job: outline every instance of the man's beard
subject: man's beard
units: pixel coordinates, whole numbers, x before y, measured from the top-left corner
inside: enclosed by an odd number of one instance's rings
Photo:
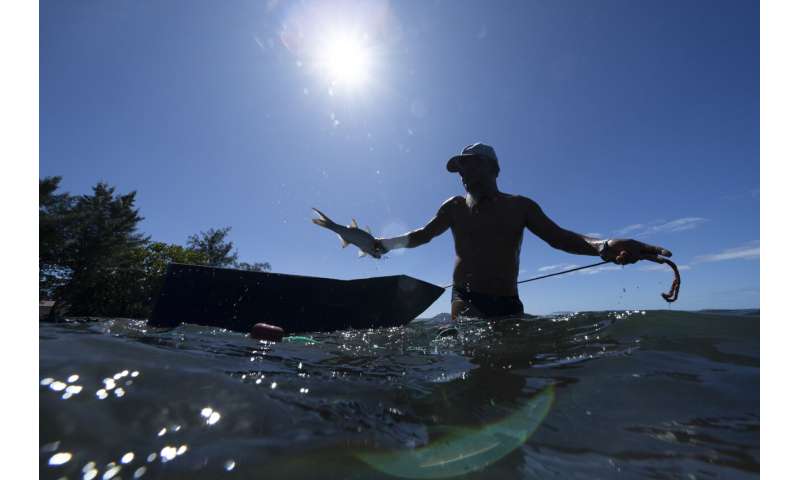
[[[493,195],[486,193],[478,194],[480,193],[475,193],[467,192],[466,197],[466,203],[468,208],[472,209],[476,207],[480,204],[485,202],[493,197]]]
[[[480,201],[480,199],[471,193],[467,191],[466,198],[466,202],[467,206],[471,209],[478,205]]]
[[[482,186],[476,186],[476,188],[470,189],[466,189],[466,197],[467,205],[471,208],[488,199],[493,196],[493,192],[488,188],[482,188]]]
[[[480,179],[468,184],[464,182],[464,186],[466,193],[466,201],[469,208],[471,209],[481,203],[494,197],[498,191],[496,186],[491,182],[484,179]]]

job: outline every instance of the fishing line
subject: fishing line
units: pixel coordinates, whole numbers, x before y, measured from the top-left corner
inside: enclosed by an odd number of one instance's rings
[[[540,276],[532,278],[517,282],[517,284],[520,284],[537,280],[559,275],[594,267],[609,263],[611,261],[604,261],[593,264],[574,268],[555,273]],[[449,288],[453,286],[453,284],[449,284],[441,288]]]
[[[670,291],[661,294],[662,298],[669,303],[675,302],[678,297],[681,281],[679,270],[676,264],[670,260],[659,256],[647,256],[642,259],[653,261],[657,263],[668,265],[674,272],[674,277]],[[611,261],[602,261],[594,264],[578,267],[555,273],[540,276],[517,282],[519,284],[564,274],[594,267],[609,263]],[[452,287],[452,284],[442,287],[444,289]]]

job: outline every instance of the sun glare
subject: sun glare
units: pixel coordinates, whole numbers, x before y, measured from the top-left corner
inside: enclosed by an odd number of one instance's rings
[[[369,79],[370,60],[369,51],[363,37],[354,34],[342,33],[332,35],[326,39],[322,49],[320,62],[322,66],[332,83],[352,87],[358,87],[364,85]]]

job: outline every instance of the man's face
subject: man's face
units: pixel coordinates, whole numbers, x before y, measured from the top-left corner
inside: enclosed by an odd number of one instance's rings
[[[467,192],[474,195],[479,195],[485,192],[496,176],[496,172],[494,167],[488,159],[477,157],[465,157],[461,159],[459,175],[461,176],[462,184]]]

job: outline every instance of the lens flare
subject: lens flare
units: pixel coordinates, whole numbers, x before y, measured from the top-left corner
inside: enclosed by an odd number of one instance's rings
[[[450,433],[422,448],[392,452],[368,453],[361,453],[356,456],[374,468],[390,475],[403,478],[420,479],[449,478],[480,470],[501,459],[526,442],[546,417],[554,398],[554,388],[549,386],[530,400],[521,408],[504,419],[478,429],[459,427],[445,427]]]

